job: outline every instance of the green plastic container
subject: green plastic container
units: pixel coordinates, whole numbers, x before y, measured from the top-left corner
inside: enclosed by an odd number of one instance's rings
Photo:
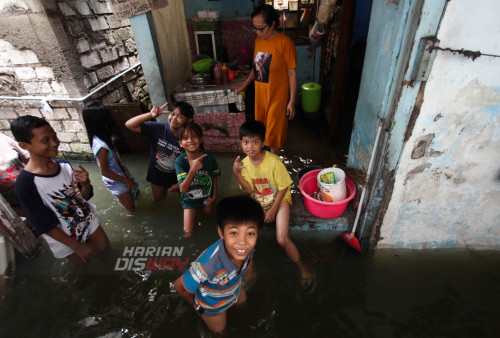
[[[301,85],[301,93],[302,107],[303,111],[311,113],[316,112],[319,110],[321,102],[321,91],[322,87],[320,84],[311,82],[312,83],[305,83]]]
[[[213,60],[210,58],[205,58],[207,59],[202,59],[194,62],[192,65],[194,70],[199,73],[205,72],[209,72],[211,69]]]

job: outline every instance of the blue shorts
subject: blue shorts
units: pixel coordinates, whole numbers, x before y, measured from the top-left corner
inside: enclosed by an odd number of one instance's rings
[[[103,177],[103,181],[105,186],[112,194],[112,195],[117,196],[121,195],[129,191],[129,190],[128,186],[124,183],[119,181],[114,181],[106,178],[105,181]],[[136,195],[139,185],[136,181],[136,185],[134,190],[133,188],[131,192],[134,199]]]
[[[231,303],[225,305],[219,308],[213,309],[202,308],[204,309],[203,316],[209,316],[209,317],[221,315],[220,314],[227,310],[234,305],[237,301],[239,297],[240,291],[238,291],[238,292],[234,298],[231,302]],[[198,301],[197,303],[197,299],[195,299],[195,303],[198,305],[200,305]]]

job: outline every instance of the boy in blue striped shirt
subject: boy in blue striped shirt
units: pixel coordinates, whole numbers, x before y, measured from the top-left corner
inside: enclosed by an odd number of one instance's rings
[[[224,332],[226,325],[226,310],[233,305],[239,305],[245,302],[247,296],[241,285],[242,277],[248,267],[250,259],[257,241],[259,229],[263,223],[264,217],[262,209],[256,201],[248,197],[240,196],[224,198],[217,206],[217,220],[218,232],[220,239],[208,248],[193,262],[188,270],[173,283],[177,293],[183,298],[198,312],[209,329],[217,333]]]

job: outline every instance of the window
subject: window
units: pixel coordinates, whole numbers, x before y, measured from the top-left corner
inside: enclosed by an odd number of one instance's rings
[[[215,40],[214,31],[195,31],[196,52],[200,55],[207,55],[213,59],[217,59],[216,46]]]

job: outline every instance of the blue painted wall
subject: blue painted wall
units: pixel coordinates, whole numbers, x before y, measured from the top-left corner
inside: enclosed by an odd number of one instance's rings
[[[378,115],[382,114],[384,103],[387,99],[394,74],[397,58],[399,51],[400,37],[398,37],[400,24],[403,19],[405,5],[387,5],[383,2],[376,2],[372,9],[371,17],[361,83],[356,109],[353,132],[351,137],[348,161],[348,165],[367,170],[369,159],[376,133],[378,121]]]
[[[319,82],[320,61],[319,63],[321,50],[319,47],[316,50],[316,54],[315,56],[316,62],[314,62],[314,57],[311,56],[307,49],[310,46],[304,45],[296,46],[297,52],[298,65],[297,70],[297,75],[299,91],[301,84],[311,82]],[[313,65],[316,70],[313,75]],[[312,78],[314,74],[314,79]]]
[[[371,180],[373,184],[369,186],[369,194],[365,200],[366,210],[360,219],[359,236],[364,242],[369,236],[371,228],[379,211],[391,173],[396,170],[397,162],[387,158],[399,158],[402,150],[403,135],[411,112],[401,110],[401,114],[394,115],[393,111],[396,103],[399,99],[401,85],[415,34],[413,30],[419,21],[419,1],[388,2],[381,2],[377,1],[373,3],[368,36],[360,90],[356,108],[353,131],[351,137],[348,159],[348,165],[367,171],[376,135],[379,120],[383,120],[384,124],[375,159]]]
[[[150,95],[151,101],[153,105],[160,106],[166,101],[168,96],[164,84],[163,71],[159,61],[160,57],[156,35],[152,21],[151,12],[139,15],[130,18],[131,27],[134,34],[136,45],[140,56],[142,67],[145,77]]]
[[[356,3],[356,11],[355,11],[353,27],[352,32],[351,45],[361,38],[366,37],[368,33],[370,18],[372,7],[372,0],[357,0]]]

